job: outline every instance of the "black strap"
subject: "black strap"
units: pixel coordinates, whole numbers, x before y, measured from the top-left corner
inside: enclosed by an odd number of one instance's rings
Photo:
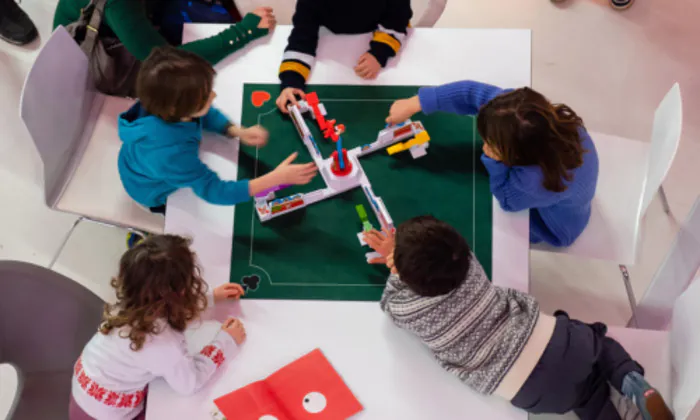
[[[99,34],[99,31],[103,16],[107,0],[90,0],[90,4],[83,10],[92,9],[89,21],[86,25],[85,30],[85,37],[84,41],[81,45],[81,48],[89,57],[92,52],[97,42]]]

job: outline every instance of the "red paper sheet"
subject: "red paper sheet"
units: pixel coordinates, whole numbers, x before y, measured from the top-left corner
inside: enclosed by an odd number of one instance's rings
[[[364,409],[320,350],[316,349],[279,370],[264,380],[256,382],[219,398],[214,401],[223,415],[229,420],[345,420]]]

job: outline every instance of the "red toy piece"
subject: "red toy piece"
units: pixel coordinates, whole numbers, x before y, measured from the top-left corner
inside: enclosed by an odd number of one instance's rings
[[[274,373],[264,380],[256,382],[219,398],[214,401],[220,412],[228,419],[245,420],[276,419],[281,420],[335,420],[348,418],[363,410],[362,406],[320,350],[316,349]]]
[[[339,156],[337,151],[334,151],[332,154],[333,161],[331,165],[331,172],[337,176],[347,176],[352,170],[352,165],[350,161],[347,156],[347,151],[344,147],[342,150],[342,154],[344,165],[344,169],[340,168]]]

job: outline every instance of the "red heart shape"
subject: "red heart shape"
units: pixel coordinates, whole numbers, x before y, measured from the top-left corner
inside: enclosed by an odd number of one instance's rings
[[[254,91],[251,96],[251,101],[254,106],[258,108],[260,107],[269,100],[271,99],[271,94],[265,91]]]

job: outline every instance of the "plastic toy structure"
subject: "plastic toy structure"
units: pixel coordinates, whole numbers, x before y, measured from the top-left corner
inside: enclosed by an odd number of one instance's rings
[[[382,199],[373,193],[371,184],[359,162],[360,158],[389,146],[388,153],[392,154],[406,150],[410,151],[414,159],[425,155],[430,139],[421,122],[408,120],[400,124],[387,126],[379,132],[376,141],[348,150],[342,147],[342,136],[346,127],[332,119],[326,119],[327,111],[315,93],[307,93],[305,100],[298,101],[298,105],[288,105],[289,114],[303,142],[308,149],[326,185],[326,188],[281,198],[276,198],[276,192],[288,186],[281,186],[258,194],[255,198],[255,208],[262,223],[271,219],[332,197],[355,188],[362,188],[382,228],[389,230],[394,229],[393,221]],[[324,137],[336,143],[336,149],[328,159],[323,157],[314,138],[309,129],[303,116],[306,112],[310,113],[317,123]],[[362,213],[357,209],[365,230],[369,223],[363,206]]]
[[[211,413],[215,420],[334,420],[350,418],[364,409],[337,372],[318,348],[279,370],[263,380],[252,383],[231,393],[214,400],[216,407]]]

